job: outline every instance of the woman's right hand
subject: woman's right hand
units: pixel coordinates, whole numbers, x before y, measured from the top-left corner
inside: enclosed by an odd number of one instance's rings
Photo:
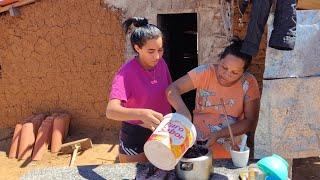
[[[142,109],[140,113],[141,117],[139,118],[142,122],[143,120],[143,124],[140,124],[140,126],[150,129],[153,131],[154,131],[161,122],[163,119],[163,115],[160,113],[150,109]]]

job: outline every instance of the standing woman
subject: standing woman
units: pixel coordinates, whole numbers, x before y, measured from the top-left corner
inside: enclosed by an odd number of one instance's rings
[[[259,110],[260,94],[258,84],[254,76],[248,73],[247,70],[251,62],[252,57],[241,52],[240,51],[243,41],[239,39],[234,39],[229,46],[225,48],[223,52],[219,56],[220,60],[218,65],[212,64],[202,65],[192,70],[186,75],[177,80],[170,85],[167,90],[167,96],[169,101],[176,111],[188,117],[192,117],[181,98],[181,94],[189,91],[193,89],[197,89],[196,100],[196,105],[193,114],[193,121],[197,130],[197,138],[205,141],[209,140],[208,145],[213,147],[214,158],[230,158],[228,143],[225,138],[230,137],[224,115],[224,105],[226,108],[228,121],[231,125],[232,131],[235,136],[254,131],[257,124]],[[222,105],[221,98],[224,101]]]
[[[126,34],[132,24],[135,28],[131,34],[130,40],[133,48],[137,55],[122,66],[115,76],[112,85],[106,112],[107,118],[122,121],[122,126],[119,138],[119,158],[120,162],[146,162],[148,161],[143,151],[144,144],[155,129],[163,119],[163,115],[171,113],[171,107],[166,98],[165,91],[168,86],[171,82],[170,74],[167,66],[163,58],[163,35],[157,26],[148,23],[146,18],[133,17],[126,20],[123,24]]]

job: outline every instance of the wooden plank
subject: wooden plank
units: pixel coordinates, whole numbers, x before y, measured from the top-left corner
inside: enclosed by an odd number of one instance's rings
[[[92,148],[92,142],[90,138],[87,138],[79,140],[63,144],[61,146],[60,152],[64,154],[67,153],[72,153],[73,151],[76,146],[80,146],[79,151],[83,151],[88,149],[91,148]]]
[[[320,9],[320,0],[298,0],[298,3],[297,8],[300,9]]]
[[[0,9],[0,13],[7,11],[12,7],[18,7],[26,5],[32,3],[33,3],[37,0],[21,0],[23,1],[19,1],[15,3],[5,6],[1,8]]]

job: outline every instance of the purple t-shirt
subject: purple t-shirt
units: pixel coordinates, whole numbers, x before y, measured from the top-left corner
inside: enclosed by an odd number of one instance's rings
[[[113,99],[117,99],[121,100],[124,107],[131,108],[144,108],[151,109],[155,111],[159,112],[165,115],[171,112],[171,107],[166,98],[165,91],[168,86],[171,82],[171,77],[167,66],[164,59],[160,59],[156,66],[150,70],[145,70],[140,64],[136,58],[133,58],[121,67],[115,76],[112,84],[111,91],[109,96],[109,100]],[[133,124],[142,124],[142,121],[138,120],[131,120],[126,122]]]

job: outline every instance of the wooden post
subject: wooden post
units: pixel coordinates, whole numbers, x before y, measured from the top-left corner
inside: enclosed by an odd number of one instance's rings
[[[288,165],[288,178],[292,179],[292,172],[293,162],[293,158],[290,158],[286,159],[288,163],[289,167]]]

